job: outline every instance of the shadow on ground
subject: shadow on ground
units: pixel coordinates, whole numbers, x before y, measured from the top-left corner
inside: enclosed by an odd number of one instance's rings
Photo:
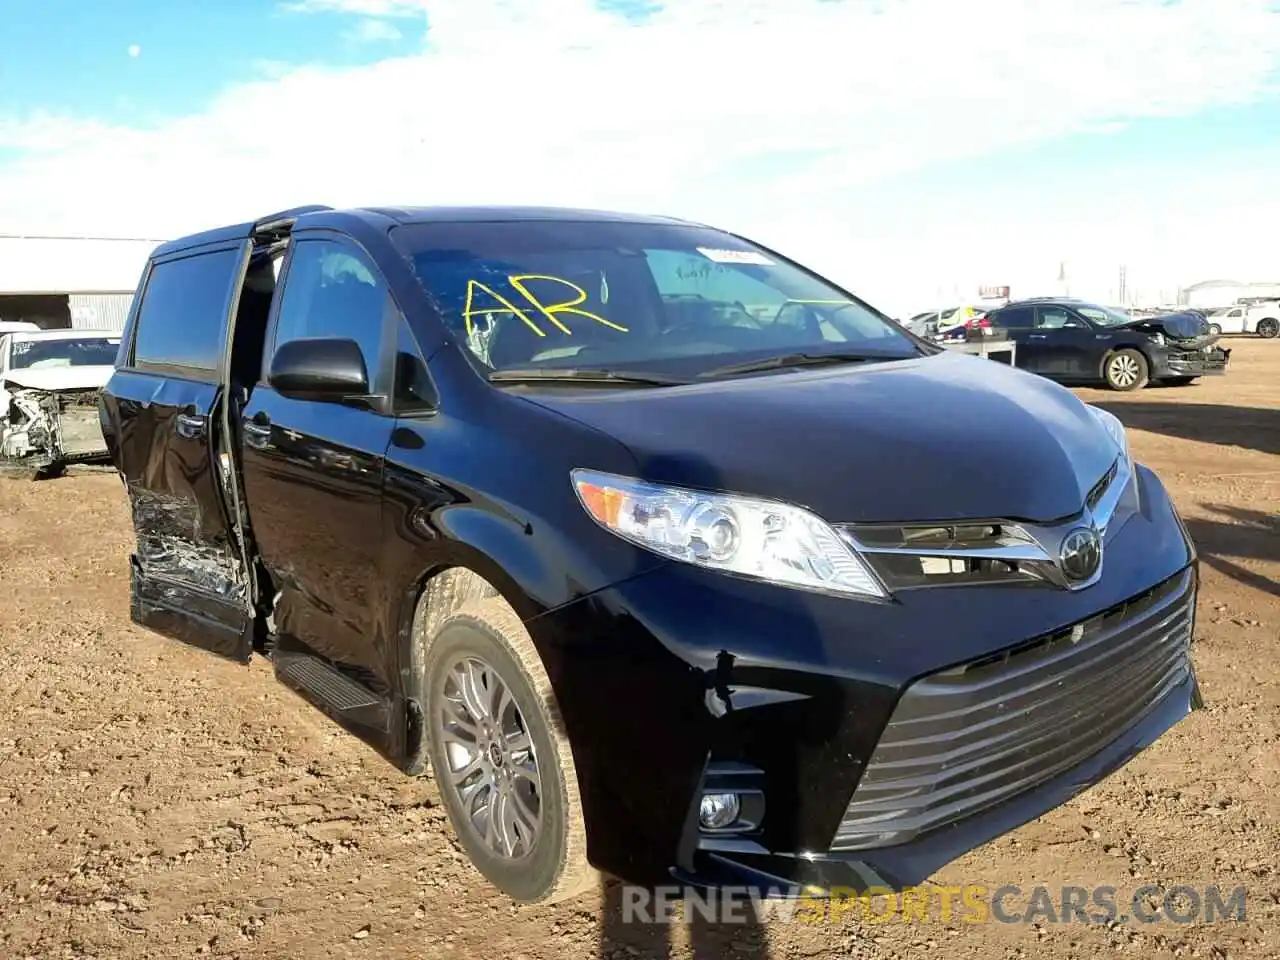
[[[1187,403],[1101,401],[1094,404],[1112,413],[1130,428],[1194,441],[1247,448],[1264,453],[1280,455],[1280,408],[1255,408],[1213,404]]]
[[[1262,512],[1227,505],[1201,504],[1201,509],[1223,519],[1183,518],[1196,545],[1203,563],[1243,584],[1275,596],[1280,596],[1280,583],[1244,567],[1237,560],[1251,560],[1280,562],[1280,518]]]
[[[685,912],[685,905],[677,899],[669,903],[670,917],[667,921],[651,922],[660,911],[658,904],[650,899],[627,901],[628,888],[612,878],[605,883],[601,941],[599,956],[603,960],[663,960],[684,953],[679,945],[685,937],[679,927],[686,927],[688,951],[695,960],[721,960],[732,957],[744,960],[767,960],[770,956],[765,933],[758,916],[748,902],[736,913],[741,922],[715,921],[703,917],[697,909]]]

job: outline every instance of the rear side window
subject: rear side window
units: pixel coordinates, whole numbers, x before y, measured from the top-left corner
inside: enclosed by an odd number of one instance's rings
[[[217,370],[224,344],[229,293],[240,263],[240,252],[236,249],[227,249],[159,263],[154,266],[147,281],[136,324],[137,328],[133,349],[133,365],[140,368],[152,368],[200,378],[211,375]]]
[[[1034,314],[1032,308],[1026,307],[1008,307],[987,314],[988,319],[995,327],[1010,329],[1032,328]]]

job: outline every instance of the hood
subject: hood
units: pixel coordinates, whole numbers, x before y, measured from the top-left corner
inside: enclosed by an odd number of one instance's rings
[[[2,375],[4,381],[15,386],[33,389],[51,391],[101,389],[105,386],[112,374],[114,368],[110,365],[85,365],[39,368],[20,368],[11,370]]]
[[[1120,325],[1112,329],[1133,329],[1145,332],[1161,333],[1172,339],[1187,340],[1209,337],[1209,323],[1198,315],[1187,313],[1175,313],[1156,317],[1139,319]]]
[[[1080,511],[1088,491],[1110,467],[1118,453],[1107,432],[1073,393],[1042,378],[987,359],[950,353],[910,360],[763,375],[712,383],[662,388],[527,393],[524,398],[600,430],[624,443],[636,457],[641,479],[773,498],[808,507],[831,522],[897,522],[968,519],[1057,520]]]

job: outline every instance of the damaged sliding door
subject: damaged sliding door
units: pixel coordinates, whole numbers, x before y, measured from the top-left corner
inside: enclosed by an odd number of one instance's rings
[[[115,462],[127,486],[136,536],[136,551],[131,559],[132,619],[145,627],[232,659],[247,662],[252,652],[254,621],[250,584],[232,517],[222,496],[217,442],[223,342],[227,315],[246,251],[240,244],[153,262],[144,281],[141,301],[125,333],[129,344],[103,394],[102,414]]]

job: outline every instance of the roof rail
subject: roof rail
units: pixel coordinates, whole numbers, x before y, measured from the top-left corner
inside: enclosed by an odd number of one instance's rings
[[[254,224],[253,230],[254,234],[277,232],[289,228],[301,215],[332,210],[332,207],[325,205],[304,205],[280,211],[258,219]]]

